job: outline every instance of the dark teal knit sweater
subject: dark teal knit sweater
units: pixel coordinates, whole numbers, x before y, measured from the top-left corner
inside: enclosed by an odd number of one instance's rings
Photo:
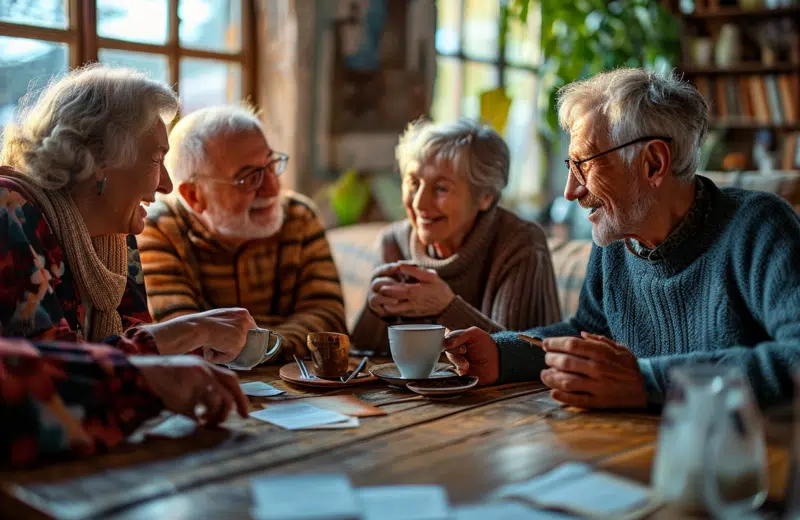
[[[668,368],[677,365],[703,362],[736,364],[748,376],[760,405],[766,406],[792,399],[792,370],[800,359],[800,218],[786,202],[774,195],[731,188],[720,190],[708,179],[700,177],[708,193],[705,221],[701,228],[663,259],[651,262],[631,252],[622,240],[603,248],[594,245],[576,315],[569,320],[525,332],[536,337],[578,336],[581,330],[603,335],[629,348],[638,357],[651,402],[662,403],[668,384]],[[501,382],[537,379],[544,366],[543,351],[517,339],[514,332],[503,332],[493,335],[500,349]]]

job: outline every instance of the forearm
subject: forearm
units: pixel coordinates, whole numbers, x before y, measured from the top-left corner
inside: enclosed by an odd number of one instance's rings
[[[533,346],[527,342],[519,339],[516,332],[506,331],[491,335],[498,346],[500,358],[500,378],[498,382],[503,383],[522,381],[538,380],[540,372],[545,368],[544,359],[544,354],[541,348]],[[525,335],[540,338],[554,337],[579,336],[581,331],[596,332],[586,328],[577,318],[574,317],[570,320],[524,331]]]
[[[700,363],[719,364],[736,367],[748,378],[760,406],[767,407],[792,400],[794,388],[792,377],[793,369],[800,360],[800,341],[784,342],[771,341],[760,344],[754,347],[734,347],[713,351],[707,351],[676,355],[639,359],[639,365],[645,380],[649,402],[656,404],[663,404],[670,381],[669,374],[673,367]]]
[[[1,340],[0,345],[0,425],[0,465],[27,466],[52,458],[72,454],[86,455],[121,442],[145,420],[156,415],[164,407],[159,399],[152,394],[136,368],[116,349],[100,346],[38,342],[35,347],[24,341]]]
[[[199,325],[196,313],[186,312],[167,321],[138,327],[144,329],[152,335],[159,353],[163,355],[172,355],[188,353],[210,342],[206,335],[205,328]]]

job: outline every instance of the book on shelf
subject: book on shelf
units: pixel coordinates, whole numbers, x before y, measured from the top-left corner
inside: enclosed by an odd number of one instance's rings
[[[696,78],[695,83],[699,92],[705,97],[711,106],[712,117],[720,124],[757,124],[783,126],[800,124],[797,94],[800,90],[800,76],[789,74],[769,74],[765,75],[749,75],[712,77],[704,76]]]

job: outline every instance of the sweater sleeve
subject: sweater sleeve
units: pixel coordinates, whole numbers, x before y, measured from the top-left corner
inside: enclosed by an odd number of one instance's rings
[[[87,455],[119,443],[145,420],[158,414],[164,405],[150,390],[138,370],[117,349],[97,345],[39,342],[32,344],[22,340],[0,339],[0,449],[0,465],[27,466],[71,454]]]
[[[574,336],[579,336],[582,330],[610,337],[610,332],[602,306],[603,284],[602,248],[594,245],[590,257],[585,280],[581,290],[578,309],[576,315],[567,320],[540,327],[532,328],[525,331],[526,335],[540,338]],[[504,331],[492,335],[498,346],[500,355],[500,383],[533,380],[538,379],[541,371],[545,367],[543,350],[518,339],[516,332]]]
[[[302,248],[302,263],[299,267],[298,283],[294,289],[297,300],[292,314],[284,319],[279,325],[268,326],[267,323],[260,324],[279,333],[285,343],[285,354],[307,355],[306,338],[309,332],[320,332],[324,331],[346,333],[347,329],[344,310],[344,302],[338,272],[331,255],[330,247],[320,220],[312,213],[306,217],[305,231],[301,238]],[[261,321],[260,315],[253,315],[257,323]]]
[[[451,330],[462,329],[475,326],[492,333],[507,330],[522,330],[551,324],[562,319],[551,259],[547,249],[535,248],[523,252],[512,266],[505,270],[493,300],[490,316],[484,314],[461,298],[457,296],[440,317],[439,322]]]
[[[384,353],[389,351],[387,323],[369,310],[368,302],[365,301],[351,333],[351,340],[355,348],[362,350],[371,350]],[[381,264],[396,262],[404,258],[392,232],[392,228],[388,227],[382,231],[378,237],[376,246],[380,252]]]
[[[800,360],[800,238],[800,219],[788,205],[770,196],[763,196],[755,202],[756,208],[745,208],[750,217],[747,222],[734,220],[730,225],[737,228],[731,247],[732,269],[735,281],[750,312],[762,325],[771,339],[751,346],[743,345],[722,349],[678,355],[657,357],[639,360],[651,402],[662,403],[669,385],[669,372],[672,367],[692,363],[723,363],[736,366],[747,376],[760,406],[768,406],[791,400],[793,393],[792,372]]]

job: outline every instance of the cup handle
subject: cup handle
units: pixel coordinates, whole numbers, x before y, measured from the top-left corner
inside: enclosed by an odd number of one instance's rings
[[[270,336],[275,335],[276,339],[276,342],[272,349],[266,352],[263,357],[259,364],[265,363],[270,361],[276,357],[280,353],[282,349],[282,339],[281,335],[274,331],[270,330],[269,332]]]

